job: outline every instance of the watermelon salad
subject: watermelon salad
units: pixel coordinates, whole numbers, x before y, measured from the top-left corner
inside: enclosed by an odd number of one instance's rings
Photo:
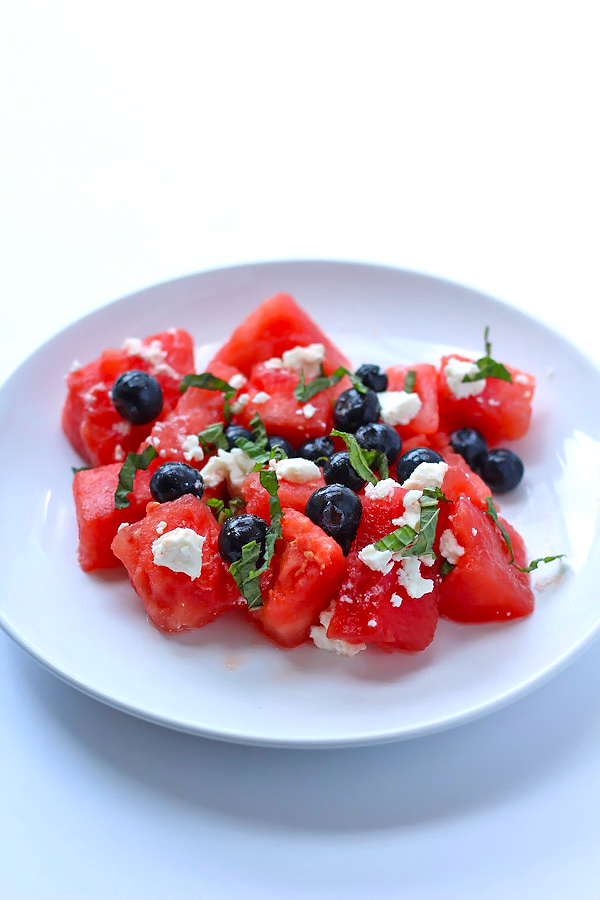
[[[74,471],[73,490],[79,537],[78,560],[85,573],[123,566],[151,622],[166,633],[198,628],[237,608],[257,630],[280,647],[293,648],[311,640],[315,647],[351,656],[371,644],[384,651],[421,651],[431,643],[440,616],[462,623],[505,621],[530,615],[535,607],[529,572],[551,557],[528,562],[523,539],[501,515],[496,497],[517,487],[525,473],[522,461],[506,444],[526,435],[531,418],[535,376],[495,360],[486,328],[482,354],[448,354],[438,364],[394,365],[385,370],[369,359],[356,368],[291,297],[281,293],[264,301],[235,330],[200,374],[194,371],[194,340],[185,330],[175,328],[140,339],[129,338],[85,365],[74,364],[67,376],[67,395],[62,415],[63,432],[87,465]]]

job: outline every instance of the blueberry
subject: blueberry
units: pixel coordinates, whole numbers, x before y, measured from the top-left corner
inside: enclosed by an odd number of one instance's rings
[[[443,462],[443,457],[435,451],[426,447],[416,447],[403,454],[398,460],[396,468],[396,476],[399,483],[403,484],[420,464],[425,462],[430,463],[434,463]]]
[[[276,446],[280,447],[288,458],[294,458],[296,454],[295,450],[291,443],[286,439],[278,435],[269,435],[267,441],[268,450],[273,450]]]
[[[201,498],[204,490],[204,483],[200,472],[193,467],[182,462],[172,461],[159,466],[153,474],[150,483],[150,490],[154,499],[160,503],[172,501],[186,494],[191,494]]]
[[[480,476],[495,493],[505,493],[515,488],[521,482],[524,472],[523,463],[519,456],[509,449],[499,448],[490,450],[480,466],[479,471]]]
[[[378,365],[372,364],[363,364],[357,369],[355,373],[361,380],[366,387],[371,389],[376,392],[382,392],[388,390],[388,376]]]
[[[251,431],[240,425],[230,424],[224,430],[224,434],[227,440],[229,450],[236,446],[236,441],[241,438],[254,442],[254,437]]]
[[[353,433],[362,425],[377,421],[381,411],[377,394],[370,388],[365,393],[361,393],[353,387],[341,393],[334,406],[333,419],[335,428],[342,431]]]
[[[115,380],[110,394],[113,405],[118,413],[125,419],[135,425],[145,425],[156,419],[163,409],[163,396],[160,384],[153,376],[143,370],[129,370],[121,375]]]
[[[462,456],[473,471],[477,472],[484,461],[488,450],[488,445],[486,440],[482,434],[478,430],[471,428],[461,428],[450,433],[450,443],[454,451]]]
[[[240,559],[242,555],[242,549],[245,544],[255,541],[261,546],[261,553],[257,564],[261,565],[264,559],[265,541],[269,525],[265,520],[253,514],[243,513],[228,518],[221,528],[218,539],[218,546],[221,557],[228,563],[232,563]]]
[[[298,457],[308,459],[318,464],[322,464],[324,460],[329,458],[333,454],[335,449],[333,441],[328,436],[323,436],[310,439],[302,443],[298,449],[297,453]]]
[[[306,505],[305,514],[327,534],[336,540],[341,547],[345,555],[347,555],[360,523],[362,512],[362,503],[355,493],[346,486],[338,484],[331,484],[316,490],[309,499]]]
[[[348,451],[340,451],[333,454],[325,462],[323,468],[323,477],[327,484],[338,484],[345,485],[353,491],[358,492],[365,486],[366,482],[356,471],[350,463]]]
[[[369,450],[378,451],[386,455],[389,464],[391,465],[396,461],[401,449],[401,440],[396,430],[391,426],[381,423],[369,423],[358,428],[356,432],[355,437],[359,445],[364,449]]]

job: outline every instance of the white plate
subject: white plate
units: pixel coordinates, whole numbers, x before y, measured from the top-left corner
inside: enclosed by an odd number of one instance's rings
[[[405,738],[458,724],[512,700],[559,669],[592,638],[600,623],[598,588],[600,469],[600,372],[558,335],[512,308],[460,286],[400,270],[346,263],[290,262],[239,267],[203,273],[149,289],[116,302],[80,320],[47,343],[22,365],[0,391],[0,422],[9,423],[0,436],[1,525],[0,624],[24,648],[66,682],[111,705],[154,722],[209,737],[265,745],[305,747],[351,745]],[[139,602],[122,574],[85,575],[76,563],[76,527],[71,495],[71,466],[80,462],[59,429],[65,372],[74,358],[86,361],[128,336],[141,336],[176,325],[191,330],[204,358],[259,301],[280,290],[291,293],[355,362],[436,361],[445,348],[482,349],[484,325],[489,325],[495,356],[538,376],[532,432],[517,448],[527,465],[524,483],[501,503],[504,515],[524,533],[530,557],[567,552],[569,569],[537,594],[537,609],[526,621],[480,626],[463,626],[441,621],[432,645],[424,653],[387,655],[371,649],[349,660],[305,646],[289,652],[275,648],[235,617],[226,617],[199,631],[173,637],[159,633],[147,622]],[[534,584],[549,573],[533,573]]]

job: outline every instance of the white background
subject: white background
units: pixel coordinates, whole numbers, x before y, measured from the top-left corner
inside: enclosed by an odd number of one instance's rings
[[[594,3],[235,3],[41,2],[5,0],[0,13],[0,288],[3,379],[38,345],[81,314],[141,287],[207,268],[273,258],[330,258],[380,262],[441,275],[482,289],[549,322],[597,359],[599,164],[597,28]],[[260,750],[216,744],[162,730],[103,707],[57,681],[0,636],[0,893],[9,900],[24,898],[286,897],[531,898],[600,897],[600,652],[597,644],[552,682],[507,709],[445,734],[382,748],[323,752]]]

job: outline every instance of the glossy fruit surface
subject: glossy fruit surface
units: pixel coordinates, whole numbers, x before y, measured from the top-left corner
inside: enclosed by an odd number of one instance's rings
[[[396,429],[391,426],[381,423],[376,422],[360,426],[356,431],[355,436],[358,443],[363,449],[382,452],[386,457],[389,465],[393,465],[397,458],[400,452],[402,444],[401,440]]]
[[[524,466],[520,457],[508,448],[494,448],[487,453],[479,468],[479,473],[486,484],[496,493],[505,493],[514,489],[521,482],[524,472]]]
[[[428,447],[416,447],[401,455],[398,460],[396,467],[397,479],[400,484],[404,483],[421,463],[435,463],[443,461],[443,456],[437,452]]]
[[[161,387],[156,378],[143,370],[129,370],[118,377],[113,384],[110,394],[115,409],[123,419],[135,425],[147,425],[159,416],[163,407],[163,399]]]
[[[340,451],[335,453],[324,462],[323,469],[323,476],[326,483],[330,485],[337,484],[344,485],[357,493],[365,486],[366,480],[360,476],[351,464],[348,451]]]
[[[388,389],[388,377],[384,370],[379,366],[374,364],[363,364],[357,369],[355,373],[361,380],[365,387],[369,388],[377,392],[381,392]]]
[[[243,513],[228,518],[224,523],[219,534],[218,545],[221,556],[227,563],[231,564],[241,558],[244,545],[255,541],[261,546],[261,557],[258,564],[262,564],[262,557],[264,553],[265,540],[268,529],[268,525],[266,521],[254,515]]]
[[[204,484],[201,474],[196,468],[181,462],[167,462],[157,468],[152,475],[150,483],[150,489],[153,497],[157,502],[162,503],[173,501],[186,494],[192,494],[200,499],[204,491]]]
[[[375,392],[368,388],[364,394],[353,388],[351,388],[342,392],[335,403],[333,414],[333,422],[336,429],[347,432],[354,433],[362,425],[377,421],[381,411],[379,401]]]
[[[488,451],[488,445],[486,439],[477,429],[471,428],[463,428],[453,431],[450,435],[450,443],[454,451],[462,456],[473,471],[478,471],[480,466],[484,461]]]
[[[332,484],[318,489],[311,496],[306,505],[306,515],[328,535],[338,542],[342,548],[344,555],[348,553],[362,516],[362,504],[356,493],[346,486],[338,484]]]

